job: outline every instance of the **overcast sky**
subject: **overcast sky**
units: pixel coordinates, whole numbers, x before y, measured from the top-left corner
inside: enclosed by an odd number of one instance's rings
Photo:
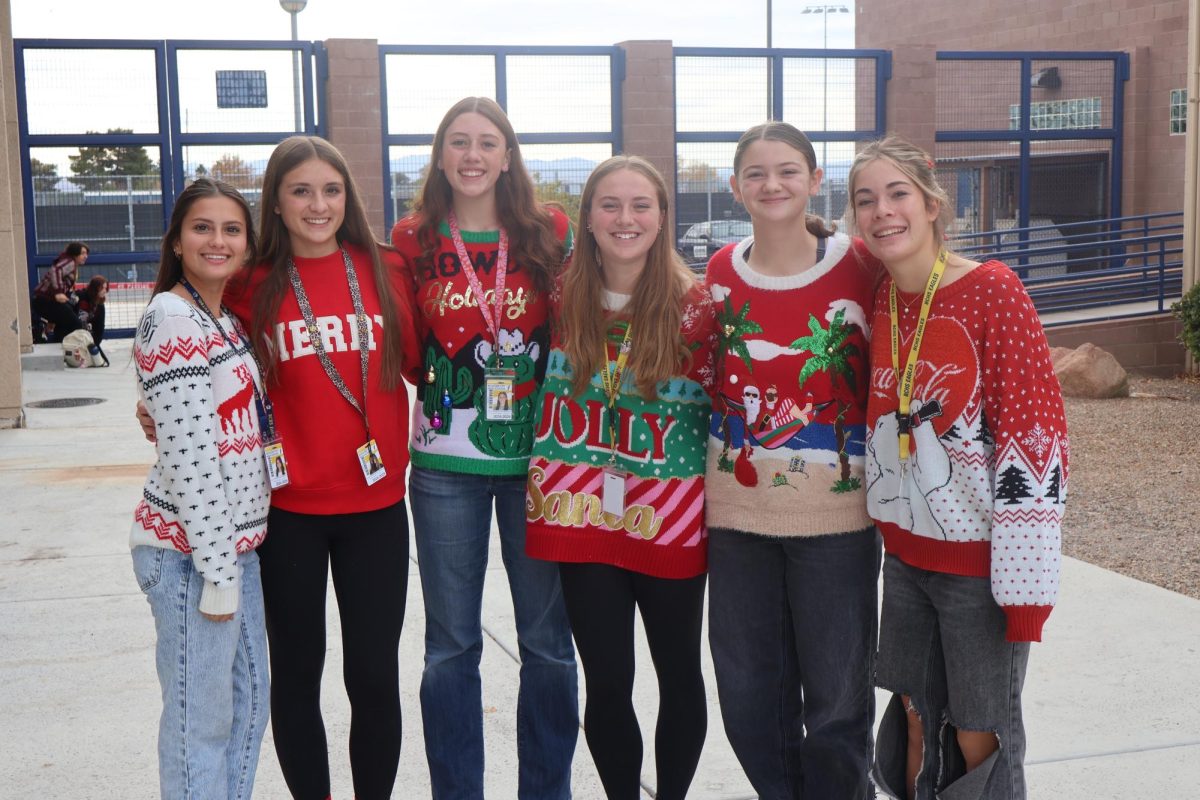
[[[628,39],[668,39],[678,46],[735,47],[766,46],[766,0],[459,0],[444,3],[422,0],[385,3],[374,0],[311,0],[298,17],[299,39],[370,38],[382,44],[609,45]],[[245,39],[274,40],[290,38],[289,18],[276,0],[10,0],[15,38]],[[822,14],[801,13],[810,0],[773,0],[773,46],[789,48],[822,47]],[[828,14],[828,47],[853,47],[852,13]],[[829,2],[829,7],[853,9],[853,2]]]

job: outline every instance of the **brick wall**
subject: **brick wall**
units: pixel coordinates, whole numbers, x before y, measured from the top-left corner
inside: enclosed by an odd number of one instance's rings
[[[1123,210],[1126,215],[1176,210],[1183,206],[1185,136],[1169,134],[1170,91],[1186,87],[1188,0],[1012,0],[1006,3],[979,3],[956,0],[924,0],[918,13],[897,13],[894,0],[859,0],[857,4],[856,43],[858,47],[890,49],[894,51],[893,89],[888,90],[895,112],[890,112],[889,127],[919,140],[927,135],[922,122],[902,110],[902,93],[925,90],[934,81],[921,75],[923,83],[909,83],[907,46],[931,46],[938,50],[1079,51],[1097,50],[1129,52],[1131,73],[1126,92]],[[1066,79],[1058,93],[1035,89],[1034,101],[1068,96],[1070,75],[1064,63],[1059,65]],[[997,98],[993,104],[1006,115],[1010,100]]]
[[[1179,340],[1182,325],[1172,314],[1118,321],[1104,321],[1052,328],[1046,331],[1050,346],[1075,348],[1087,341],[1111,353],[1127,371],[1154,377],[1171,377],[1184,371],[1185,348]]]
[[[328,57],[329,79],[326,87],[327,137],[344,155],[362,195],[372,227],[378,237],[384,239],[388,232],[384,228],[383,172],[380,69],[378,45],[376,40],[332,39],[325,42]]]

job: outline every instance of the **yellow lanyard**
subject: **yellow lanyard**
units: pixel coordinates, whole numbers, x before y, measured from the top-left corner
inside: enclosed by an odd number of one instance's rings
[[[902,463],[909,458],[909,440],[911,424],[909,416],[917,361],[934,296],[943,275],[948,256],[946,251],[942,248],[933,266],[923,297],[919,316],[903,376],[899,367],[899,327],[896,286],[894,282],[889,286],[889,306],[891,326],[891,357],[898,384],[898,405],[897,416],[899,435],[899,457]]]
[[[631,323],[626,328],[623,340],[619,346],[617,358],[614,364],[610,366],[607,361],[601,373],[602,383],[608,402],[608,422],[611,451],[609,464],[615,464],[618,443],[617,436],[617,421],[616,406],[620,393],[621,379],[627,363],[631,345]]]

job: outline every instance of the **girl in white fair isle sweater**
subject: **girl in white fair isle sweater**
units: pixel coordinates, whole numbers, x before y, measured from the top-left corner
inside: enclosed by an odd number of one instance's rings
[[[133,351],[140,394],[156,423],[157,453],[134,516],[130,540],[135,574],[154,614],[157,635],[156,658],[163,699],[158,741],[161,797],[250,798],[268,713],[265,623],[256,549],[265,536],[270,492],[263,452],[262,420],[268,417],[258,369],[243,327],[220,305],[225,283],[254,253],[255,236],[249,207],[237,190],[221,182],[200,179],[179,196],[163,244],[159,272],[151,300],[139,323]]]

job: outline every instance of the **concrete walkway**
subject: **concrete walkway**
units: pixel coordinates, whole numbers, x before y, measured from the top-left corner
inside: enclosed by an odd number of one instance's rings
[[[154,450],[143,441],[132,416],[135,394],[128,340],[105,345],[114,365],[104,370],[33,369],[54,364],[56,348],[41,345],[24,372],[25,401],[83,397],[101,398],[100,404],[70,409],[27,408],[27,428],[0,431],[0,798],[149,798],[157,795],[155,740],[159,701],[150,613],[133,580],[127,545],[128,524]],[[1195,683],[1200,672],[1200,602],[1065,558],[1062,598],[1045,631],[1046,643],[1035,646],[1025,693],[1030,797],[1060,800],[1185,797],[1200,791],[1200,705]],[[515,712],[518,663],[507,584],[495,549],[484,598],[485,647],[483,661],[489,799],[516,798]],[[429,797],[417,696],[421,666],[423,614],[415,561],[400,655],[406,736],[394,798]],[[704,655],[710,706],[708,740],[690,797],[702,800],[740,800],[755,797],[723,735],[708,652]],[[348,710],[340,680],[341,654],[337,616],[330,602],[325,701],[336,799],[352,797],[347,758]],[[656,696],[649,656],[642,642],[636,691],[645,742],[652,743]],[[575,796],[584,800],[604,797],[581,734],[574,770]],[[287,798],[268,733],[255,797]],[[646,798],[653,796],[653,759],[649,743],[643,777]]]

